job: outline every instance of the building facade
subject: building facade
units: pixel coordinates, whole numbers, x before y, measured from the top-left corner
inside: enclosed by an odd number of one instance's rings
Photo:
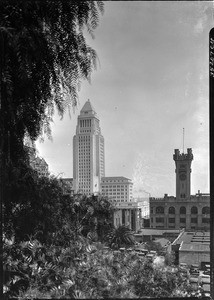
[[[37,155],[35,146],[32,143],[32,146],[26,145],[28,146],[24,146],[27,147],[29,155],[29,159],[30,165],[33,169],[37,171],[37,173],[39,176],[43,176],[48,177],[49,175],[49,170],[48,165],[44,158],[40,157]]]
[[[174,251],[178,263],[185,263],[190,266],[192,264],[197,264],[202,265],[207,262],[210,262],[210,232],[199,232],[201,231],[188,232],[182,231],[180,234],[171,245],[171,250]]]
[[[166,195],[162,198],[150,198],[150,227],[162,229],[166,228],[173,229],[179,229],[184,228],[187,230],[209,230],[210,226],[210,194],[204,194],[199,192],[195,195],[191,195],[191,163],[193,159],[192,149],[188,148],[186,154],[180,154],[179,150],[175,148],[175,152],[172,158],[175,160],[176,170],[176,197]]]
[[[38,156],[34,158],[30,163],[32,167],[36,170],[39,176],[43,176],[48,177],[49,175],[48,165],[44,159],[45,158],[38,157]]]
[[[101,192],[102,196],[107,197],[110,201],[114,202],[115,207],[114,216],[114,225],[116,228],[122,225],[126,226],[130,229],[135,232],[139,230],[141,225],[141,208],[138,202],[133,200],[133,182],[129,179],[125,177],[121,176],[115,177],[103,177],[101,180]]]
[[[141,223],[141,209],[138,203],[137,202],[133,202],[129,201],[131,202],[118,202],[115,204],[114,219],[114,225],[116,228],[123,225],[127,227],[133,231],[136,232],[140,229]]]
[[[87,195],[99,193],[100,187],[101,178],[105,176],[104,148],[104,139],[102,135],[99,123],[99,119],[96,113],[89,100],[88,100],[82,108],[78,117],[77,125],[76,130],[76,134],[73,138],[73,177],[74,189],[75,193],[82,193]]]
[[[139,204],[141,208],[141,217],[144,219],[149,219],[150,215],[149,206],[149,198],[150,197],[146,198],[136,197],[138,198],[134,198],[134,201],[139,203]]]
[[[74,178],[61,178],[60,177],[59,182],[63,190],[63,194],[66,195],[72,195],[70,196],[74,195],[73,179]]]
[[[132,201],[133,197],[133,184],[131,180],[122,176],[118,176],[120,177],[102,177],[101,182],[101,194],[116,202],[128,202]]]

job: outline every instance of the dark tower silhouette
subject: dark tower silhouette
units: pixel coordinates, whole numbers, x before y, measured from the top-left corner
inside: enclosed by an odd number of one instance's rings
[[[187,153],[180,153],[179,149],[175,149],[174,152],[173,158],[175,162],[176,168],[175,170],[176,174],[176,199],[189,199],[191,194],[191,165],[193,158],[192,150],[191,148],[187,148]]]

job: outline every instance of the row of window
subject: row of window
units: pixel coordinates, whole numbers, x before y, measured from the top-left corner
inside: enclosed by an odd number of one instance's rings
[[[108,196],[109,198],[120,199],[128,199],[128,197],[122,196],[116,196],[112,197],[112,195],[105,195],[103,196]]]
[[[80,127],[91,127],[91,119],[87,119],[85,120],[80,120]]]
[[[124,197],[122,196],[128,197],[128,194],[126,193],[114,193],[116,192],[112,193],[106,193],[102,192],[103,195],[107,196]],[[129,195],[130,198],[132,198],[132,195]]]
[[[90,140],[90,136],[86,135],[79,135],[79,141],[83,141]]]
[[[129,187],[122,185],[109,185],[111,186],[106,185],[108,186],[103,186],[103,190],[105,187],[106,189],[111,188],[126,188],[126,189]],[[132,187],[129,188],[132,189]]]
[[[90,130],[86,130],[80,129],[80,133],[88,133],[92,131]]]
[[[162,214],[166,213],[164,211],[164,207],[162,206],[158,206],[157,208],[156,206],[155,213],[158,214]],[[202,214],[210,214],[210,207],[207,206],[202,208]],[[191,209],[191,214],[197,214],[198,212],[198,208],[195,206],[194,205]],[[168,212],[168,214],[175,214],[175,207],[169,207]],[[182,206],[179,211],[180,211],[180,214],[186,214],[186,207]],[[151,208],[151,213],[153,213],[153,208]]]
[[[87,155],[88,155],[88,158],[86,159],[90,159],[90,152],[91,154],[90,149],[85,149],[83,150],[79,150],[79,159],[81,159]]]
[[[89,151],[90,149],[90,144],[88,144],[90,143],[86,144],[82,145],[84,144],[79,145],[79,151],[83,152],[82,151],[84,150],[87,151],[85,150]],[[89,149],[85,149],[85,147],[87,148]]]
[[[156,223],[164,223],[164,218],[162,217],[156,217]],[[210,218],[202,218],[202,223],[210,223]],[[196,223],[196,224],[198,223],[198,219],[196,218],[191,218],[191,223]],[[171,223],[175,223],[175,218],[168,218],[168,222]],[[186,223],[186,219],[184,218],[180,218],[180,223]],[[153,218],[151,218],[151,222],[153,222]]]
[[[104,180],[103,183],[110,183],[108,182],[113,183],[111,182],[119,183],[123,182],[127,183],[127,180]]]
[[[114,188],[115,189],[111,189],[105,188],[107,189],[102,188],[102,191],[110,192],[108,191],[112,192],[110,191],[114,191],[117,192],[115,191],[121,192],[119,191],[123,192],[126,191],[127,193],[128,189],[123,189],[125,188],[118,189],[120,188],[116,189]]]

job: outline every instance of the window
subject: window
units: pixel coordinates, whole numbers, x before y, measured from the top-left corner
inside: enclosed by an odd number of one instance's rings
[[[169,207],[169,214],[175,214],[175,208],[173,207]]]
[[[156,219],[156,223],[163,223],[164,222],[164,218],[158,217]]]
[[[122,225],[125,225],[125,210],[122,210]]]
[[[197,218],[191,218],[191,223],[197,223]]]
[[[210,218],[202,218],[202,223],[204,223],[209,224],[210,222]]]
[[[175,223],[175,218],[169,218],[169,223]]]
[[[186,219],[184,218],[180,218],[180,223],[186,223]]]
[[[180,214],[186,214],[186,209],[183,205],[181,208],[180,206]]]
[[[210,208],[208,207],[203,207],[202,212],[202,214],[210,214]]]
[[[198,211],[197,207],[193,206],[191,209],[191,214],[197,214],[198,212]]]
[[[158,207],[156,207],[156,214],[160,213],[161,214],[165,213],[164,212],[164,207],[160,206]]]

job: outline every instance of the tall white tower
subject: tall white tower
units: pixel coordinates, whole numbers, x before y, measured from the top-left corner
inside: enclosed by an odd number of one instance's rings
[[[101,134],[101,130],[99,124],[99,119],[89,100],[88,100],[82,108],[78,117],[77,125],[76,130],[76,134],[73,138],[73,171],[74,189],[75,193],[79,192],[87,195],[100,192],[100,184],[101,178],[105,176],[104,151],[104,139]]]

